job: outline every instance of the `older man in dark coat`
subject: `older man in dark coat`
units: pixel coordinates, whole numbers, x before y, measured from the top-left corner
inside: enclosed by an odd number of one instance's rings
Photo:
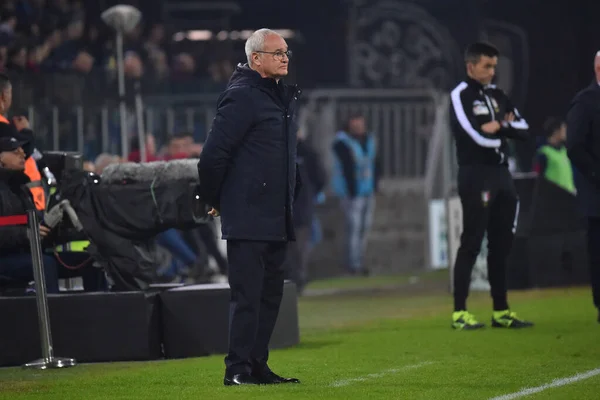
[[[281,377],[271,371],[267,364],[269,342],[278,314],[283,291],[284,275],[283,265],[286,255],[287,242],[296,239],[293,224],[293,202],[299,187],[296,160],[296,121],[294,112],[300,91],[294,86],[284,85],[280,79],[287,75],[291,53],[284,39],[272,30],[260,29],[248,39],[245,47],[248,63],[237,67],[230,80],[227,88],[218,100],[217,113],[199,161],[200,190],[205,199],[213,208],[212,215],[221,215],[223,239],[227,240],[227,250],[229,265],[229,282],[231,290],[229,351],[227,357],[224,385],[287,383],[299,380]]]
[[[591,283],[594,304],[598,311],[598,322],[600,322],[600,50],[596,55],[594,64],[595,74],[595,79],[590,85],[579,92],[572,100],[567,117],[567,148],[569,157],[574,168],[574,176],[582,213],[587,219],[587,233]]]

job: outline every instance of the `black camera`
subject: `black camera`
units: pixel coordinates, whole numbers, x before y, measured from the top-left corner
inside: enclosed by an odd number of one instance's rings
[[[45,178],[45,185],[49,194],[44,219],[44,223],[52,229],[51,241],[53,246],[59,245],[74,241],[87,240],[86,235],[74,209],[68,200],[63,198],[61,190],[61,185],[67,176],[74,171],[83,171],[83,158],[80,153],[72,152],[50,151],[44,153],[41,165],[43,174]],[[100,178],[90,173],[89,180],[99,182]]]
[[[63,178],[66,172],[73,170],[77,170],[79,171],[83,170],[83,158],[81,154],[76,152],[49,151],[44,153],[43,162],[56,178],[59,183]]]

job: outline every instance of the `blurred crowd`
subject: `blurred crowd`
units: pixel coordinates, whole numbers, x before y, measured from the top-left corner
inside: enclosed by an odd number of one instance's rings
[[[170,136],[165,144],[158,149],[154,135],[146,135],[146,154],[147,162],[162,161],[166,161],[199,157],[202,150],[202,144],[196,143],[192,134],[188,132],[182,132]],[[87,161],[85,165],[85,169],[98,174],[102,174],[103,170],[110,165],[125,162],[141,162],[141,155],[138,138],[134,138],[129,145],[131,150],[126,160],[117,154],[102,153],[97,156],[94,161]]]
[[[115,32],[103,22],[100,16],[103,9],[99,3],[89,0],[3,0],[0,4],[0,70],[10,73],[13,82],[22,76],[27,84],[39,76],[68,74],[82,78],[93,75],[95,79],[85,85],[97,85],[87,88],[101,90],[109,83],[116,84]],[[128,79],[142,80],[144,89],[153,92],[164,90],[193,90],[195,82],[205,87],[207,83],[221,84],[226,82],[232,71],[234,63],[230,61],[227,50],[228,46],[221,42],[217,46],[213,44],[172,40],[172,31],[156,17],[154,21],[149,16],[124,37],[124,56],[125,74]],[[142,9],[151,5],[139,2]]]

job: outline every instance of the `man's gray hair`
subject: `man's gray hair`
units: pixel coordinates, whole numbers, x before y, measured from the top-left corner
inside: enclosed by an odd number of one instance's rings
[[[245,44],[245,52],[247,57],[248,65],[251,66],[252,64],[252,52],[263,51],[266,37],[270,35],[280,35],[276,32],[270,29],[264,28],[256,31],[248,38]]]

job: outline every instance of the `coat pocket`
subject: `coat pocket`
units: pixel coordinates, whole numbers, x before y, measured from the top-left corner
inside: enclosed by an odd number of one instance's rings
[[[247,192],[247,196],[246,201],[247,199],[248,204],[255,205],[259,205],[264,202],[264,199],[267,192],[268,186],[267,182],[263,180],[253,180],[249,185]]]

